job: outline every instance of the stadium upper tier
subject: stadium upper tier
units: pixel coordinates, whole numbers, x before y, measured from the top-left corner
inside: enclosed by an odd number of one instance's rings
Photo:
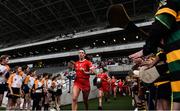
[[[41,45],[51,44],[52,43],[65,41],[75,39],[87,38],[88,37],[100,35],[112,33],[121,31],[125,30],[123,28],[119,28],[115,27],[117,28],[112,28],[101,30],[96,31],[92,32],[88,32],[86,31],[83,33],[76,33],[75,35],[71,35],[61,38],[58,37],[58,36],[53,39],[43,41],[32,43],[22,45],[18,45],[6,48],[0,49],[0,52],[2,52],[14,50],[25,48],[30,47]],[[149,25],[151,25],[153,21],[149,21],[147,22],[139,23],[135,24],[139,27],[151,26]]]
[[[11,56],[11,59],[24,58],[29,58],[37,56],[39,56],[41,57],[45,55],[61,53],[61,55],[64,53],[71,52],[75,51],[81,48],[88,49],[94,49],[94,50],[98,48],[107,47],[115,48],[116,50],[116,47],[124,44],[142,41],[145,39],[143,35],[141,33],[133,32],[128,32],[120,28],[109,28],[111,29],[106,29],[98,31],[81,34],[72,35],[71,37],[67,37],[59,39],[58,38],[44,41],[34,43],[30,44],[15,46],[3,49],[0,50],[0,54],[7,54]],[[138,23],[137,25],[138,27],[147,28],[151,25],[152,21],[148,21],[150,22]]]
[[[25,57],[21,58],[13,59],[10,60],[10,63],[14,63],[27,62],[40,60],[51,59],[58,58],[69,57],[76,56],[78,55],[78,51],[69,51],[65,52],[52,54],[47,54],[39,56]],[[122,45],[109,46],[98,48],[92,49],[88,49],[86,50],[87,54],[102,53],[108,52],[119,51],[134,49],[142,48],[142,47],[144,44],[144,42],[138,42],[136,43],[130,43]]]

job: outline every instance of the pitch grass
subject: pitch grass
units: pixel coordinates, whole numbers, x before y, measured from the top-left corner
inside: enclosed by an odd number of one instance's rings
[[[128,96],[118,96],[116,100],[114,100],[112,96],[110,99],[110,102],[109,103],[105,103],[103,99],[103,110],[133,110],[133,105],[132,107],[131,102],[132,98]],[[98,106],[98,100],[97,98],[95,99],[89,100],[89,110],[97,110]],[[64,105],[66,106],[62,106],[61,110],[71,110],[71,105]],[[79,104],[78,102],[78,110],[84,110],[84,105],[81,101]],[[6,110],[6,108],[4,107],[0,107],[0,110]]]
[[[131,103],[132,103],[132,98],[128,96],[118,96],[116,100],[114,100],[112,96],[110,99],[110,102],[108,103],[103,101],[103,110],[133,110],[133,107]],[[98,100],[97,98],[95,99],[89,100],[89,110],[97,110],[98,108]],[[81,101],[79,104],[78,102],[78,110],[84,110],[84,105]],[[67,106],[62,106],[61,110],[71,110],[71,105],[65,105]]]

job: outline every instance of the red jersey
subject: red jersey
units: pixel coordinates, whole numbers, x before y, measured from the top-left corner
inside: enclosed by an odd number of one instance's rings
[[[116,88],[117,84],[116,86],[116,79],[111,79],[111,89],[112,89]]]
[[[122,88],[123,84],[123,82],[121,81],[118,82],[118,87],[121,88]]]
[[[98,74],[97,77],[102,79],[102,85],[108,85],[108,75],[105,73],[100,73],[102,74]]]
[[[111,79],[111,86],[117,86],[116,81],[116,79]]]
[[[78,78],[80,78],[89,79],[90,75],[85,74],[82,70],[79,69],[83,68],[86,72],[90,72],[89,71],[92,67],[92,63],[89,61],[85,59],[86,60],[81,61],[77,61],[75,64],[76,76]]]
[[[77,61],[75,64],[76,76],[74,83],[74,87],[75,86],[79,88],[83,91],[88,91],[89,93],[90,89],[90,84],[89,77],[91,76],[86,74],[80,69],[83,68],[85,72],[89,72],[92,67],[92,63],[89,61],[85,59],[86,60],[81,61]]]
[[[101,90],[104,92],[108,92],[110,88],[108,81],[108,75],[105,73],[100,73],[102,74],[98,74],[97,77],[102,79],[102,86],[98,89]]]

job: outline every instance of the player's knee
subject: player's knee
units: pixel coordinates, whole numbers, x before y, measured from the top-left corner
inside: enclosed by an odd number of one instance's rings
[[[102,94],[98,94],[100,95],[97,97],[102,98]]]
[[[72,100],[72,102],[77,102],[77,98],[73,97]]]

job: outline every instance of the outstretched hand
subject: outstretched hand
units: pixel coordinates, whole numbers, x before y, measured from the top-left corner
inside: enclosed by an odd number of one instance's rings
[[[143,56],[143,50],[141,50],[133,54],[129,55],[129,59],[130,57],[133,61],[137,59],[138,58],[139,58]]]
[[[157,64],[159,60],[159,57],[157,55],[156,58],[153,60],[148,60],[141,65],[148,67],[147,68],[147,69],[151,68]]]

